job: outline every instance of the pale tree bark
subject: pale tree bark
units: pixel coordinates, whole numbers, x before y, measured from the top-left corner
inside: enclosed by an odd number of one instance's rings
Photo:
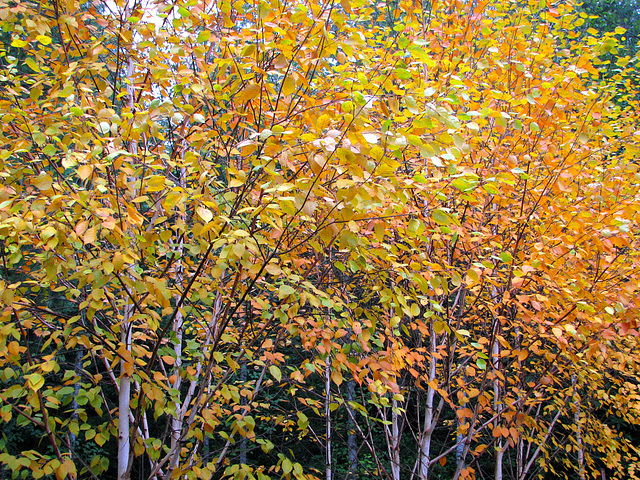
[[[466,434],[464,430],[468,430],[469,426],[465,429],[466,422],[466,417],[460,417],[456,416],[458,431],[459,432],[456,438],[455,457],[456,455],[456,469],[460,471],[465,467],[465,442]],[[451,310],[454,311],[457,320],[456,324],[460,325],[464,312],[466,297],[466,288],[460,286]],[[453,359],[455,352],[455,343],[451,350],[450,354]],[[467,408],[467,403],[465,402],[461,405],[462,409]],[[464,375],[464,380],[467,384],[468,377]]]
[[[491,359],[494,376],[493,382],[494,404],[494,414],[496,417],[494,424],[494,429],[501,428],[502,418],[501,412],[503,408],[501,394],[502,396],[500,380],[498,373],[501,369],[500,352],[500,343],[498,338],[500,334],[500,322],[498,318],[494,318],[494,331],[491,355]],[[503,464],[505,444],[504,438],[501,434],[496,437],[495,453],[494,476],[494,480],[503,480]],[[494,286],[494,297],[498,297]]]
[[[456,468],[460,470],[464,469],[465,459],[465,442],[466,434],[462,432],[465,424],[465,419],[460,417],[456,416],[456,419],[458,428],[458,432],[456,439],[456,446],[455,450],[456,458]],[[466,403],[461,404],[461,408],[466,408]]]
[[[346,384],[347,398],[348,423],[347,446],[348,450],[349,468],[347,475],[347,480],[357,480],[358,460],[358,453],[357,436],[355,427],[355,413],[351,403],[355,401],[355,382],[353,379],[349,379]]]
[[[502,419],[502,412],[503,408],[501,394],[502,396],[499,373],[501,369],[501,364],[500,357],[501,351],[499,338],[501,334],[501,325],[500,320],[497,316],[493,316],[493,330],[491,350],[491,361],[492,373],[494,374],[493,383],[494,402],[493,403],[495,419],[494,425],[494,429],[501,428]],[[494,473],[494,480],[503,480],[503,464],[505,444],[504,438],[500,431],[500,435],[496,437]],[[492,300],[496,305],[499,300],[499,295],[496,287],[492,286],[491,294]],[[498,233],[494,228],[494,234]]]
[[[182,406],[180,390],[182,385],[182,378],[180,370],[182,365],[182,347],[184,328],[184,316],[178,307],[172,326],[173,346],[175,361],[172,376],[174,379],[172,383],[172,388],[177,391],[177,401],[175,405],[175,414],[171,420],[171,440],[170,447],[173,454],[167,470],[167,478],[170,478],[171,474],[178,464],[180,459],[181,449],[180,445],[182,434],[184,415],[184,410]],[[184,285],[184,268],[182,259],[184,254],[184,237],[180,234],[176,250],[177,258],[174,271],[175,277],[175,284],[179,292],[182,292]],[[178,184],[182,188],[186,188],[186,170],[183,166],[179,172]],[[181,210],[180,215],[180,219],[183,224],[186,220],[185,212]],[[179,293],[175,296],[176,306],[180,300],[181,293]]]
[[[199,360],[194,366],[195,370],[194,379],[190,381],[180,409],[176,414],[180,418],[184,419],[181,428],[181,435],[175,444],[164,457],[153,465],[148,478],[154,478],[158,473],[162,474],[161,468],[165,463],[170,462],[184,441],[184,433],[190,430],[197,420],[196,415],[198,408],[189,408],[193,403],[198,404],[205,393],[209,391],[212,365],[210,357],[211,352],[207,351],[203,357],[210,360]],[[210,345],[221,333],[220,322],[223,314],[222,295],[219,291],[215,300],[209,329],[202,345]],[[220,467],[224,459],[225,453],[222,453],[216,462],[216,469]],[[266,365],[254,391],[254,396],[259,389]],[[207,436],[204,437],[203,446],[209,456]],[[218,386],[222,383],[229,373],[228,371],[218,382]],[[182,296],[175,308],[180,308],[184,298]],[[166,472],[163,477],[170,478],[172,472]],[[225,452],[229,448],[230,440],[222,451]],[[189,467],[194,466],[189,463]],[[208,259],[204,258],[203,262]]]
[[[505,443],[502,435],[496,438],[495,457],[494,480],[503,480],[503,464]],[[501,387],[499,377],[496,375],[493,381],[494,399],[494,412],[497,417],[494,424],[494,428],[499,428],[502,419],[500,414],[502,410]],[[500,344],[495,336],[492,348],[492,359],[494,372],[500,372]],[[498,328],[496,325],[496,332]]]
[[[520,478],[522,474],[524,467],[524,442],[521,434],[517,442],[516,449],[517,447],[516,456],[516,478]]]
[[[391,416],[391,429],[386,428],[385,431],[387,438],[388,451],[390,460],[392,477],[393,480],[400,480],[400,469],[401,465],[400,460],[400,448],[401,430],[400,423],[401,419],[398,413],[398,403],[396,399],[392,399]]]
[[[516,479],[520,478],[524,468],[524,441],[523,436],[521,433],[518,437],[516,444]],[[518,350],[522,350],[522,336],[520,328],[516,326],[516,346]],[[523,372],[522,365],[523,362],[518,355],[517,363],[519,372]],[[524,407],[524,400],[519,401],[522,410]]]
[[[121,367],[119,383],[118,420],[118,455],[117,459],[118,469],[118,480],[128,480],[130,476],[130,471],[132,460],[130,421],[132,414],[130,406],[131,394],[131,377],[125,361],[121,358]],[[121,346],[127,354],[129,360],[133,363],[132,348],[132,331],[131,318],[134,306],[130,302],[123,308],[123,317],[120,327],[120,338]],[[134,101],[135,97],[134,80],[134,62],[131,54],[128,59],[126,76],[129,107],[133,112],[135,106]],[[130,152],[135,156],[138,152],[138,145],[134,140],[130,145]],[[124,11],[124,17],[128,18],[132,7],[127,5]],[[133,197],[137,197],[135,186],[133,186]],[[131,184],[135,185],[136,178],[131,180]],[[133,365],[128,368],[132,369]]]
[[[119,382],[118,423],[118,445],[117,468],[118,480],[128,480],[130,477],[130,471],[129,466],[131,453],[130,440],[130,421],[131,377],[127,369],[127,362],[123,359],[121,359],[120,377]],[[120,328],[120,338],[121,346],[127,353],[131,354],[132,340],[132,335],[130,318],[132,311],[132,305],[125,305],[123,313],[123,318]]]
[[[426,395],[425,414],[423,426],[419,442],[419,476],[420,480],[425,480],[428,478],[430,463],[430,454],[432,437],[435,426],[434,406],[435,396],[437,358],[436,357],[437,336],[432,321],[430,326],[429,363],[429,380]]]

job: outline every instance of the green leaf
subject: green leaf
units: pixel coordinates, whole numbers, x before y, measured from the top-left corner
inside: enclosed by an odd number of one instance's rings
[[[418,146],[418,147],[422,146],[423,143],[422,138],[416,135],[407,135],[407,139],[408,143],[414,146]]]
[[[508,252],[501,252],[499,256],[502,262],[507,263],[511,263],[513,260],[512,255]]]
[[[37,373],[33,373],[27,377],[27,381],[28,385],[32,390],[37,391],[41,389],[44,384],[44,380],[43,376]]]
[[[285,298],[286,297],[295,293],[295,289],[292,287],[288,285],[281,285],[279,288],[278,295],[279,299]]]
[[[280,381],[282,376],[281,371],[279,367],[275,365],[272,365],[269,367],[269,371],[276,381]]]
[[[51,144],[47,144],[43,149],[43,151],[46,155],[51,156],[55,155],[57,152],[57,150],[55,146]]]
[[[349,101],[346,101],[341,104],[341,110],[346,113],[352,112],[354,107],[353,102]]]
[[[208,30],[202,30],[198,35],[197,40],[199,43],[203,43],[207,41],[208,41],[211,36],[211,32]]]
[[[398,78],[402,80],[408,80],[412,78],[412,73],[407,70],[403,68],[395,68],[395,73]]]
[[[440,209],[436,209],[432,212],[432,216],[434,220],[435,220],[437,224],[446,226],[450,224],[452,220],[451,219],[451,218],[447,213]]]
[[[420,221],[417,219],[411,219],[407,227],[407,232],[410,236],[414,236],[418,234],[419,230],[422,225]]]
[[[25,64],[35,72],[39,72],[41,71],[39,66],[32,57],[27,57],[25,60]]]

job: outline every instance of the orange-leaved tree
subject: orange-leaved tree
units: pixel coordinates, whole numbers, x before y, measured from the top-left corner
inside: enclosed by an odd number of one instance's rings
[[[2,421],[29,430],[39,445],[5,445],[0,460],[15,476],[189,478],[336,478],[368,472],[386,478],[474,477],[477,471],[495,478],[528,479],[542,473],[584,478],[598,471],[631,479],[638,451],[618,427],[638,423],[638,199],[637,138],[633,91],[624,102],[611,86],[599,83],[598,59],[616,44],[613,36],[575,40],[581,19],[569,5],[546,6],[538,2],[402,2],[372,5],[365,2],[205,2],[0,2],[2,28],[1,161],[2,311],[0,334]],[[347,449],[350,463],[346,474],[335,458]]]

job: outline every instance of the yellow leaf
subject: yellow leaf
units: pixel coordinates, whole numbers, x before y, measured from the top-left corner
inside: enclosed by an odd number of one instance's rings
[[[147,179],[147,191],[152,192],[159,191],[165,188],[165,177],[158,175],[154,175]]]
[[[376,145],[374,145],[371,149],[369,153],[369,154],[372,158],[376,160],[380,160],[384,157],[384,153],[383,149]]]
[[[270,11],[269,6],[266,2],[261,2],[259,6],[258,7],[258,18],[263,19],[267,17],[269,12]]]
[[[202,206],[199,206],[196,208],[196,212],[201,219],[206,223],[209,223],[213,218],[213,213],[208,209]]]
[[[40,43],[44,45],[48,45],[52,42],[51,38],[45,35],[37,35],[36,38]]]
[[[296,88],[296,83],[294,79],[293,79],[291,75],[288,75],[284,80],[282,86],[282,93],[287,96],[291,95],[294,92]]]
[[[245,46],[241,54],[242,57],[249,57],[253,56],[256,50],[256,45],[254,44],[250,44],[246,46]]]
[[[261,90],[260,86],[254,83],[251,83],[240,92],[237,97],[238,101],[243,103],[250,100],[254,99],[259,96]]]
[[[320,173],[322,170],[327,161],[322,155],[314,155],[310,162],[309,162],[311,169],[316,175]]]
[[[55,473],[57,480],[63,480],[67,478],[76,478],[77,474],[76,468],[74,463],[70,458],[66,458],[63,463],[58,466],[55,470]]]
[[[77,173],[81,180],[85,180],[89,177],[90,177],[93,171],[93,166],[91,165],[82,165],[77,169]]]
[[[28,386],[32,389],[32,390],[37,391],[43,387],[44,383],[44,379],[41,374],[36,373],[32,373],[34,374],[29,375],[27,379]]]
[[[84,233],[83,238],[83,242],[85,245],[89,244],[93,244],[96,240],[97,236],[97,231],[96,227],[91,227]]]
[[[40,190],[49,190],[52,185],[52,177],[45,172],[41,172],[33,181],[32,184]]]
[[[337,385],[341,385],[342,381],[343,383],[343,378],[342,374],[339,370],[335,369],[331,371],[331,380]]]
[[[178,202],[182,200],[183,196],[182,194],[174,191],[170,191],[166,196],[164,201],[163,204],[165,208],[169,209],[176,205]]]
[[[323,114],[318,117],[317,121],[317,125],[319,130],[323,130],[327,128],[331,123],[332,120],[330,116],[326,114]]]
[[[113,264],[116,271],[120,271],[124,265],[125,261],[124,257],[123,256],[120,252],[116,252],[113,257]]]

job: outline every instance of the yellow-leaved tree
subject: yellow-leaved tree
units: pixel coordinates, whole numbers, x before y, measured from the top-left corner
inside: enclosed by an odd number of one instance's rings
[[[284,1],[118,0],[107,2],[0,0],[0,261],[0,416],[3,426],[0,478],[118,478],[352,479],[366,475],[393,480],[439,478],[634,478],[639,456],[633,428],[640,422],[638,217],[639,210],[637,93],[623,86],[635,61],[619,58],[619,72],[606,82],[600,80],[601,59],[614,50],[619,37],[578,35],[583,19],[570,4],[533,1]]]

